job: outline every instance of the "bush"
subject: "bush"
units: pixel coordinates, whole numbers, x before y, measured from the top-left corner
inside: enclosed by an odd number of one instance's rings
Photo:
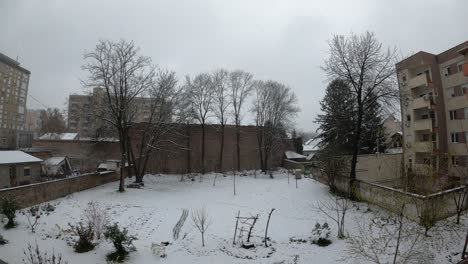
[[[116,251],[107,255],[107,260],[110,261],[123,262],[129,253],[131,251],[135,251],[136,249],[133,244],[133,241],[137,239],[135,236],[128,235],[128,231],[126,228],[120,229],[117,223],[112,224],[114,225],[107,226],[104,235],[106,240],[110,240],[113,244]]]
[[[8,221],[6,225],[5,226],[6,229],[12,228],[16,226],[16,224],[14,220],[16,215],[16,211],[20,208],[16,200],[13,196],[8,196],[1,199],[0,209],[2,214],[3,214],[7,217]]]
[[[84,211],[84,216],[85,218],[90,224],[93,228],[95,235],[96,239],[99,240],[101,239],[101,235],[105,228],[109,223],[109,216],[106,209],[104,207],[100,206],[98,202],[90,202],[87,207]]]
[[[36,240],[35,247],[33,247],[29,242],[28,245],[27,251],[25,250],[23,251],[25,258],[23,258],[23,263],[28,264],[68,264],[68,262],[63,260],[61,254],[56,254],[53,250],[51,254],[45,251],[43,253],[40,249]]]
[[[92,226],[89,222],[86,226],[81,222],[79,222],[76,226],[69,224],[71,228],[73,234],[79,237],[74,246],[73,246],[76,252],[80,253],[87,252],[93,249],[94,249],[95,245],[92,242],[94,238],[94,231]]]
[[[327,223],[325,222],[322,226],[318,223],[317,223],[312,231],[312,235],[311,239],[313,244],[324,247],[329,245],[333,242],[329,239],[330,233],[330,229]]]
[[[7,241],[0,233],[0,245],[4,245],[8,243],[8,239]]]

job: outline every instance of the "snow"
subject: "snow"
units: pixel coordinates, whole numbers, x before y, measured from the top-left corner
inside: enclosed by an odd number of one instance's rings
[[[292,151],[285,151],[285,155],[287,159],[304,159],[307,157],[305,156]]]
[[[47,133],[38,138],[41,140],[76,140],[78,137],[78,133]]]
[[[54,166],[58,165],[64,161],[66,157],[52,157],[50,158],[46,160],[45,160],[43,164],[47,166]]]
[[[42,162],[42,160],[28,154],[21,151],[0,151],[0,164],[14,164],[21,163],[38,162]]]
[[[47,215],[42,215],[35,234],[29,230],[26,217],[22,214],[17,215],[18,227],[8,230],[0,229],[0,233],[10,242],[0,247],[0,259],[10,263],[21,263],[27,243],[37,242],[42,250],[60,252],[70,264],[81,263],[105,263],[105,255],[113,251],[111,243],[103,240],[92,251],[85,253],[76,253],[66,241],[70,238],[63,230],[68,228],[68,223],[76,224],[81,219],[83,211],[89,201],[97,201],[107,209],[112,221],[129,228],[129,233],[139,237],[134,243],[138,251],[130,253],[127,263],[165,263],[169,264],[190,263],[285,263],[358,263],[347,255],[347,242],[336,238],[336,225],[321,212],[312,206],[315,202],[330,199],[328,195],[328,187],[310,178],[298,179],[298,189],[292,179],[288,185],[287,173],[275,172],[273,180],[268,176],[257,174],[255,179],[251,172],[244,176],[236,176],[236,195],[233,194],[233,175],[225,177],[219,174],[213,187],[214,173],[204,175],[201,183],[197,175],[194,181],[186,178],[182,182],[179,175],[161,175],[145,176],[145,186],[140,189],[128,189],[123,193],[116,192],[117,182],[111,183],[64,197],[51,202],[56,205],[56,210]],[[201,247],[200,233],[193,227],[190,214],[182,229],[178,240],[172,239],[172,229],[179,219],[183,209],[195,210],[205,207],[213,222],[205,234],[206,247]],[[256,245],[256,249],[243,249],[232,244],[236,216],[239,210],[243,216],[259,215],[259,219],[255,227],[252,242]],[[352,237],[357,231],[357,222],[364,223],[376,218],[383,219],[388,215],[384,210],[361,203],[355,203],[354,207],[348,211],[346,221],[346,231]],[[329,224],[331,231],[330,237],[332,244],[326,247],[319,247],[308,242],[304,243],[293,242],[289,239],[309,239],[317,222],[323,225],[324,221]],[[448,263],[446,255],[460,251],[463,244],[465,226],[460,226],[462,236],[446,246],[434,258],[434,263]],[[271,219],[268,232],[272,245],[265,249],[260,238],[264,235],[268,212],[275,207]],[[160,258],[154,255],[155,247],[166,241],[172,243],[165,248],[166,258]]]

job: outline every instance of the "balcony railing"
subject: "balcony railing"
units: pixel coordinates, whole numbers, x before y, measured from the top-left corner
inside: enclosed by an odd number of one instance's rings
[[[431,141],[419,141],[414,143],[414,151],[419,152],[432,152],[433,148],[433,145]]]
[[[415,120],[414,125],[414,130],[431,130],[432,128],[432,120],[430,119],[422,119],[418,120]]]
[[[430,86],[431,84],[428,79],[428,77],[424,74],[422,74],[410,79],[408,82],[408,88],[411,89],[420,87],[425,86]]]
[[[429,108],[431,105],[431,99],[428,94],[425,96],[416,98],[413,102],[413,107],[414,109],[425,108]]]

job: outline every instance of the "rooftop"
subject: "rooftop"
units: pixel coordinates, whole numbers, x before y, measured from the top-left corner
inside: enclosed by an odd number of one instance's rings
[[[25,163],[38,162],[42,162],[42,160],[21,151],[0,151],[0,164],[12,164]]]

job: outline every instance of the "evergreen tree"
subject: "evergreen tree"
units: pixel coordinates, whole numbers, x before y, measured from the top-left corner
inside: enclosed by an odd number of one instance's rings
[[[298,136],[295,129],[294,131],[293,129],[292,135],[291,137],[293,142],[294,148],[296,153],[303,154],[303,142],[302,137]]]
[[[382,110],[380,105],[378,101],[374,98],[367,111],[363,114],[362,137],[360,143],[360,154],[369,154],[377,152],[383,152],[385,147],[385,141],[383,125],[383,120],[381,114]]]
[[[318,115],[315,122],[319,124],[319,133],[317,137],[320,141],[319,146],[322,148],[333,148],[344,153],[351,153],[352,148],[354,125],[354,118],[356,103],[349,85],[344,81],[339,79],[335,79],[327,86],[325,96],[320,103],[323,114]]]

